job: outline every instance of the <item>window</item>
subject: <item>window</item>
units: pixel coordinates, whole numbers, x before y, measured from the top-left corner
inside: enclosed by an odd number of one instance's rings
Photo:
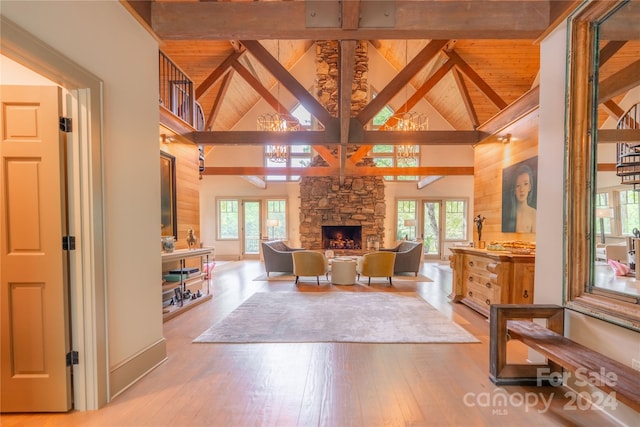
[[[267,204],[266,222],[268,230],[268,235],[270,239],[287,239],[287,205],[286,200],[267,200]]]
[[[239,239],[239,200],[219,200],[218,203],[219,218],[218,231],[218,240]]]
[[[420,146],[416,146],[416,157],[406,158],[402,157],[398,157],[398,146],[390,145],[375,145],[370,153],[376,166],[379,167],[416,167],[420,166]],[[387,104],[372,120],[373,128],[377,130],[391,117],[393,116],[394,112]],[[419,176],[406,176],[383,176],[386,181],[417,181]]]
[[[638,192],[633,190],[624,190],[619,192],[620,216],[622,234],[628,236],[633,236],[633,229],[640,229],[640,207],[638,197]],[[605,226],[605,232],[606,230],[606,224]]]
[[[416,239],[417,221],[418,221],[417,214],[417,200],[397,200],[397,210],[396,214],[397,220],[397,231],[396,236],[397,240],[401,240],[405,238],[412,240]]]
[[[467,240],[466,204],[466,201],[460,200],[447,200],[445,203],[445,240]]]
[[[597,193],[595,201],[596,208],[609,208],[609,193]],[[604,224],[604,230],[605,234],[610,235],[612,234],[611,225],[611,218],[602,218],[603,221],[596,221],[595,226],[596,224],[596,232],[599,236],[601,232],[600,227],[600,223]]]
[[[292,145],[286,147],[287,157],[286,162],[276,162],[269,158],[267,154],[267,147],[264,148],[265,167],[308,167],[311,162],[313,154],[310,145]],[[292,110],[291,114],[298,119],[302,130],[312,130],[312,118],[310,113],[299,103],[298,106]],[[287,176],[281,175],[267,175],[264,180],[271,181],[297,181],[300,177],[296,175]]]

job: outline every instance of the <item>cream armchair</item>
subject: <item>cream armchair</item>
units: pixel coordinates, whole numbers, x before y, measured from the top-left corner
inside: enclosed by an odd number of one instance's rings
[[[328,281],[329,263],[327,257],[323,254],[324,253],[306,250],[292,252],[293,262],[293,274],[296,276],[295,281],[296,286],[300,276],[316,276],[317,283],[319,286],[319,276],[324,274]]]
[[[359,279],[360,275],[368,276],[368,285],[370,286],[371,277],[387,277],[391,286],[392,286],[392,277],[394,273],[394,267],[396,256],[396,252],[379,251],[364,254],[359,260],[356,267],[356,271]]]

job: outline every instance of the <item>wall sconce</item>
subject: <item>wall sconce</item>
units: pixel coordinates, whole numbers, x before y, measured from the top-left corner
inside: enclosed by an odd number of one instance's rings
[[[596,208],[595,214],[598,219],[599,217],[600,235],[601,244],[605,244],[605,240],[604,221],[605,218],[614,218],[614,212],[613,208]]]
[[[175,137],[171,136],[164,133],[162,134],[160,134],[161,142],[165,144],[168,144],[175,141]]]
[[[498,137],[498,139],[502,144],[506,145],[510,143],[511,141],[512,135],[509,133],[508,133],[504,136]]]

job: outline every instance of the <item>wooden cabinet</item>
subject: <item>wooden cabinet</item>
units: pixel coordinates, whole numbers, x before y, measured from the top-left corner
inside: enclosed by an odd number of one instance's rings
[[[197,249],[181,249],[166,253],[162,253],[162,299],[163,321],[168,320],[193,307],[212,298],[210,291],[210,276],[213,268],[214,258],[214,248],[199,248]],[[198,270],[188,274],[181,274],[178,272],[190,270]],[[164,280],[171,276],[180,278],[176,281]]]
[[[453,270],[453,289],[449,297],[451,301],[458,301],[468,306],[487,317],[489,317],[490,304],[533,304],[535,261],[535,255],[524,255],[462,247],[458,248],[451,248],[450,263]]]

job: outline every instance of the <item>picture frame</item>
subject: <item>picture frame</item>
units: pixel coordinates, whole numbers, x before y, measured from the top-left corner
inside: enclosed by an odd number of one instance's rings
[[[524,230],[517,225],[517,218],[516,214],[518,202],[518,197],[516,197],[516,188],[518,177],[526,174],[528,177],[526,180],[529,186],[529,190],[525,200],[521,202],[528,204],[528,209],[532,212],[529,216],[534,215],[537,208],[537,185],[538,157],[536,156],[502,169],[502,232],[535,232],[535,228]]]
[[[177,238],[177,219],[176,196],[176,184],[175,157],[162,151],[160,153],[160,164],[161,204],[161,236],[172,236]]]

